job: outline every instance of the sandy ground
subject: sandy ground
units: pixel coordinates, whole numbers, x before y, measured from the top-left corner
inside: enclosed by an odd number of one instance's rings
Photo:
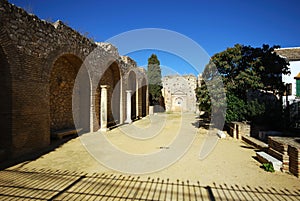
[[[260,163],[254,158],[255,154],[255,149],[241,141],[236,140],[230,137],[224,139],[220,139],[214,149],[207,158],[203,160],[199,160],[199,153],[202,145],[207,135],[207,129],[201,127],[197,129],[194,125],[195,119],[192,113],[189,117],[190,123],[182,122],[180,114],[160,114],[155,117],[163,126],[161,130],[151,127],[151,122],[149,116],[130,125],[125,125],[107,132],[104,136],[115,146],[128,153],[138,154],[156,153],[167,146],[168,151],[175,151],[172,146],[173,139],[178,135],[177,131],[181,128],[186,128],[186,135],[195,135],[195,138],[191,145],[190,149],[176,162],[172,165],[160,171],[140,175],[140,177],[146,179],[149,177],[165,179],[169,178],[174,181],[178,179],[183,180],[188,180],[192,182],[200,181],[202,185],[224,184],[233,185],[270,188],[274,188],[296,190],[300,190],[300,180],[294,176],[286,173],[278,172],[273,173],[267,172],[260,168]],[[12,167],[9,169],[30,169],[34,168],[39,169],[67,170],[74,171],[92,173],[110,173],[125,174],[107,168],[102,165],[87,151],[80,138],[80,136],[69,141],[53,151],[33,161],[27,161]],[[147,139],[135,139],[124,134],[133,126],[140,128],[146,128],[149,135],[149,130],[157,135]],[[88,137],[94,135],[96,136],[102,133],[93,133],[84,135]],[[105,153],[108,159],[111,153]],[[139,134],[143,137],[143,131]],[[195,133],[188,133],[193,131],[194,128]]]

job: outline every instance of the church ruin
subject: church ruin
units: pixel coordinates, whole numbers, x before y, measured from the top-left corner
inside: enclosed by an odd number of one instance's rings
[[[181,76],[177,75],[170,75],[172,76],[167,76],[163,77],[162,81],[163,85],[162,93],[164,97],[165,103],[166,112],[196,112],[196,97],[195,90],[197,86],[197,78],[193,75],[185,75]]]
[[[107,43],[96,43],[85,37],[60,21],[53,23],[48,22],[13,5],[4,0],[0,0],[0,7],[0,89],[0,131],[0,161],[6,158],[16,157],[39,150],[49,145],[51,141],[51,134],[61,130],[74,129],[76,123],[85,132],[101,130],[107,130],[110,126],[122,124],[127,120],[135,120],[148,114],[148,104],[147,79],[145,71],[137,66],[135,61],[128,57],[119,55],[117,48]],[[92,63],[85,62],[93,51],[97,51],[97,59],[89,59]],[[76,80],[79,73],[84,79],[79,85]],[[75,116],[71,111],[75,110]]]

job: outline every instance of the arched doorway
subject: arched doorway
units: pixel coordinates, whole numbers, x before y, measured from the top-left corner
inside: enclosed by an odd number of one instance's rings
[[[183,103],[183,99],[181,97],[177,97],[176,99],[175,97],[174,106],[174,111],[176,112],[180,112],[182,109]]]
[[[177,91],[171,95],[172,102],[171,105],[172,105],[171,107],[171,111],[176,112],[186,112],[187,110],[187,94],[185,92],[181,91]]]
[[[146,80],[147,79],[143,78],[142,83],[142,88],[141,92],[142,100],[141,99],[142,103],[142,117],[145,117],[147,114],[147,85]]]
[[[137,118],[137,114],[136,109],[137,111],[136,103],[137,105],[136,97],[137,99],[136,94],[136,75],[134,71],[130,71],[129,75],[128,76],[128,90],[131,90],[132,91],[131,100],[131,119],[134,120]]]
[[[12,89],[11,84],[12,84],[9,64],[7,60],[7,58],[1,46],[0,47],[0,132],[0,161],[5,159],[11,155],[12,139]]]
[[[71,54],[64,54],[57,59],[53,64],[50,76],[50,131],[53,132],[61,130],[70,129],[75,129],[74,119],[81,122],[76,122],[77,127],[79,124],[84,131],[89,131],[89,116],[90,94],[90,90],[89,77],[87,71],[84,67],[81,70],[82,60],[76,56]],[[79,69],[80,69],[80,73],[84,78],[75,87],[75,80]],[[75,100],[71,101],[74,96],[73,92],[81,95],[75,96]],[[73,119],[73,109],[75,115]]]
[[[100,115],[101,113],[101,86],[107,86],[107,126],[110,127],[121,123],[120,120],[120,97],[121,80],[119,67],[117,63],[113,62],[106,70],[101,77],[100,81],[97,88],[95,96],[95,110],[99,128],[101,127]]]

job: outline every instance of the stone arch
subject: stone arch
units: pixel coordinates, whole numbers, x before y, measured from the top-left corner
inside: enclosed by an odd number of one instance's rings
[[[102,128],[101,123],[101,90],[106,90],[102,87],[106,86],[105,87],[107,91],[107,125],[106,126],[110,127],[121,123],[121,115],[120,111],[121,107],[121,100],[120,102],[121,96],[121,75],[119,66],[117,62],[113,62],[105,71],[101,77],[96,90],[95,99],[95,109],[96,117],[98,122],[99,128]]]
[[[84,132],[90,132],[90,118],[91,94],[91,82],[89,74],[87,68],[83,65],[82,65],[77,75],[75,84],[73,90],[73,103],[72,101],[73,107],[72,105],[73,113],[73,117],[76,124],[75,124],[77,128],[82,128],[83,133]]]
[[[183,108],[183,105],[184,101],[182,97],[176,97],[174,100],[174,111],[177,112],[181,112]]]
[[[186,111],[187,105],[187,96],[186,98],[187,94],[185,92],[181,91],[176,91],[176,92],[172,94],[172,101],[171,106],[172,104],[171,111],[177,112],[181,112],[182,110],[182,112]]]
[[[181,97],[176,97],[174,103],[175,101],[174,105],[176,106],[180,106],[181,107],[183,102],[183,98]]]
[[[81,66],[83,62],[79,57],[74,54],[68,53],[59,56],[54,62],[51,68],[49,83],[50,109],[50,131],[52,132],[65,129],[75,129],[74,119],[75,119],[81,122],[76,122],[76,126],[81,125],[84,131],[89,131],[89,109],[90,89],[89,78],[87,70],[84,67],[79,71],[87,78],[85,82],[79,85],[75,86],[75,80]],[[74,97],[73,93],[80,93],[80,97],[78,96],[77,100],[73,100],[73,108],[72,105],[72,98]],[[74,117],[73,116],[73,110],[75,110],[74,114],[79,115]]]
[[[147,83],[145,78],[143,78],[141,84],[142,82],[141,86],[142,84],[141,89],[141,94],[142,98],[141,102],[142,106],[142,117],[145,117],[147,114],[147,89],[148,91],[147,87]]]
[[[0,161],[6,158],[11,156],[12,152],[11,147],[12,149],[12,83],[10,69],[11,71],[10,66],[6,55],[3,49],[0,45],[0,101],[0,131],[1,129],[0,136]]]
[[[131,100],[131,119],[134,120],[137,118],[137,94],[137,82],[136,73],[134,71],[130,71],[128,75],[128,80],[127,87],[128,85],[127,89],[132,91]]]

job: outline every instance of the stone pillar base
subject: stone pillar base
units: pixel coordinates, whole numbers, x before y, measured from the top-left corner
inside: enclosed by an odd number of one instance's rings
[[[149,115],[153,115],[154,113],[154,106],[149,106]]]
[[[102,132],[106,132],[110,130],[109,128],[100,128],[99,130]]]

